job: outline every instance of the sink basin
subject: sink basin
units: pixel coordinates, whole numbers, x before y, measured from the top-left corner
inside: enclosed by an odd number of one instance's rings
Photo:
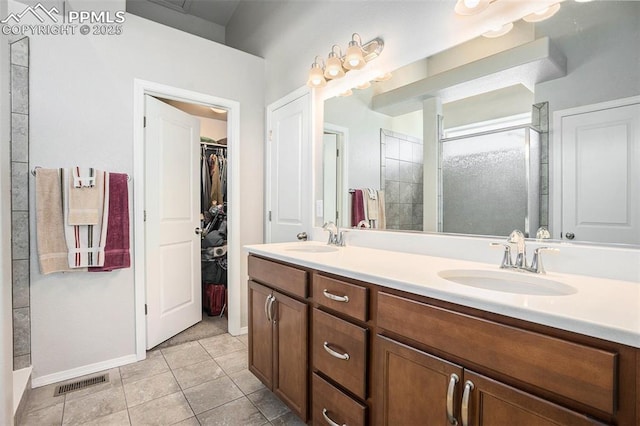
[[[478,288],[502,292],[518,294],[550,296],[561,296],[573,294],[577,292],[575,288],[566,284],[525,272],[514,272],[498,270],[471,270],[462,269],[458,270],[445,270],[438,273],[441,278],[455,283]]]
[[[290,251],[302,252],[313,253],[325,253],[334,252],[339,249],[336,247],[325,245],[320,245],[308,244],[310,245],[300,244],[302,245],[297,245],[293,247],[286,248],[285,250]]]

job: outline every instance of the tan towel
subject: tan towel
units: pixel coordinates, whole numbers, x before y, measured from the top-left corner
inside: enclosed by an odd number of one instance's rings
[[[59,169],[50,169],[36,168],[35,173],[36,203],[36,226],[37,248],[40,267],[40,272],[44,275],[56,272],[69,271],[67,244],[65,240],[62,197],[61,174]]]
[[[64,233],[68,248],[68,265],[72,268],[78,268],[104,266],[106,238],[108,224],[109,182],[104,171],[96,170],[95,188],[97,188],[100,194],[98,208],[98,212],[100,220],[96,225],[69,225],[67,218],[69,210],[68,205],[69,194],[73,189],[72,169],[64,169],[63,173],[63,200],[65,220]]]
[[[99,209],[100,199],[102,195],[97,184],[97,175],[104,172],[91,168],[85,168],[75,167],[70,169],[74,179],[69,179],[70,190],[68,192],[68,212],[66,216],[66,225],[97,225],[101,220]]]
[[[380,229],[386,229],[386,222],[385,201],[384,190],[379,190],[378,193],[378,208],[379,206],[378,215],[377,228]]]

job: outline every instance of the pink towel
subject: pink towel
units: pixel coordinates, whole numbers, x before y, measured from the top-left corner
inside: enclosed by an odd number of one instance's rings
[[[100,267],[93,267],[89,268],[89,272],[98,272],[111,271],[117,269],[130,268],[130,262],[129,216],[128,199],[128,178],[127,174],[115,173],[109,173],[109,195],[108,224],[106,240],[104,266]]]
[[[356,227],[360,221],[365,219],[363,194],[362,190],[356,190],[352,195],[352,206],[351,223],[352,227]]]

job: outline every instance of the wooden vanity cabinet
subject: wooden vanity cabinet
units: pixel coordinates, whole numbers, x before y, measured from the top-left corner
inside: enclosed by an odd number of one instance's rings
[[[377,425],[415,424],[417,419],[430,419],[427,424],[461,424],[467,426],[515,424],[523,426],[534,425],[560,425],[635,424],[633,412],[619,413],[621,387],[619,353],[480,318],[380,291],[378,295],[377,316],[378,335],[375,341],[378,377],[373,385],[376,389]],[[419,409],[425,403],[431,408]]]
[[[308,341],[309,308],[305,299],[308,286],[308,272],[285,265],[252,256],[249,259],[249,274],[251,278],[248,285],[249,319],[249,349],[248,358],[249,370],[255,375],[302,419],[306,421],[308,416],[308,376],[309,372]],[[295,294],[285,295],[283,288]]]
[[[311,349],[313,374],[312,387],[312,417],[314,425],[348,424],[350,426],[365,426],[369,415],[367,407],[370,348],[370,331],[367,323],[369,310],[369,288],[354,282],[314,273],[312,287],[313,300]]]

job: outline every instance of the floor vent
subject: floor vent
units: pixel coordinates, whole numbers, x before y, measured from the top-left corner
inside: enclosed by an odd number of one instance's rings
[[[101,375],[88,378],[69,383],[68,384],[60,385],[55,388],[54,397],[62,395],[96,385],[109,382],[109,375],[110,374],[106,373]]]

